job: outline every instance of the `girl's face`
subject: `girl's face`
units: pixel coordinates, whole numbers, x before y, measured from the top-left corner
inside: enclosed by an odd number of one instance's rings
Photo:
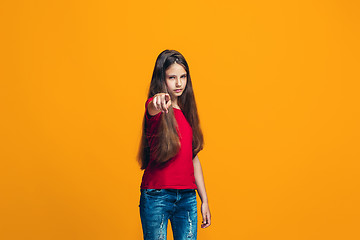
[[[167,87],[169,94],[175,97],[180,97],[183,92],[186,86],[187,80],[187,75],[186,71],[182,65],[175,63],[171,65],[170,65],[165,72],[165,78]]]

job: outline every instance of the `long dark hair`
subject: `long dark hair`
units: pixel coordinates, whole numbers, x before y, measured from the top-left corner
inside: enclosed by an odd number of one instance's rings
[[[203,149],[204,142],[199,120],[194,94],[189,69],[187,62],[182,54],[175,50],[164,50],[157,58],[154,69],[148,94],[148,99],[158,93],[166,93],[168,92],[166,84],[165,73],[168,67],[175,63],[182,65],[186,71],[187,75],[187,82],[184,90],[181,96],[179,96],[177,102],[187,120],[192,128],[193,134],[192,147],[193,157],[195,157],[198,152]],[[177,129],[177,125],[172,106],[170,106],[168,113],[162,114],[156,138],[157,146],[153,149],[155,156],[155,161],[160,165],[165,163],[177,154],[180,148],[180,141],[176,129]],[[142,169],[146,168],[150,159],[150,149],[146,134],[146,120],[144,115],[142,127],[142,133],[139,151],[137,157]]]

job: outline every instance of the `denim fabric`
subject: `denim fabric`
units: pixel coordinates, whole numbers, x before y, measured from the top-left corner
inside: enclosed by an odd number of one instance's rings
[[[197,202],[195,189],[140,189],[141,194],[139,207],[144,240],[152,240],[167,239],[167,231],[168,221],[169,219],[172,227],[174,240],[197,239]]]

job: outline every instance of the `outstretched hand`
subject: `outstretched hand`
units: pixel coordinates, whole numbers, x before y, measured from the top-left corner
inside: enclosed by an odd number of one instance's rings
[[[201,206],[202,219],[203,219],[201,226],[201,228],[206,228],[210,226],[211,224],[211,216],[208,203],[207,202],[203,202]]]
[[[153,106],[158,110],[168,113],[168,109],[171,105],[171,98],[169,94],[167,93],[157,93],[159,94],[155,94],[152,101]]]

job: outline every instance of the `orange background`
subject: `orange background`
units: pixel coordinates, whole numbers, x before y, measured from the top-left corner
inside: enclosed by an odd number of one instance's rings
[[[93,1],[0,1],[1,42],[0,83],[1,130],[0,155],[0,239],[8,240],[21,239],[31,240],[84,239],[142,239],[142,232],[138,208],[142,173],[135,159],[139,143],[144,106],[152,72],[157,55],[164,49],[176,49],[186,57],[189,65],[206,145],[199,155],[203,168],[212,216],[212,227],[198,230],[198,239],[290,240],[347,239],[360,239],[359,174],[360,167],[359,94],[359,41],[360,7],[358,1],[249,1]],[[169,225],[169,240],[173,236]]]

